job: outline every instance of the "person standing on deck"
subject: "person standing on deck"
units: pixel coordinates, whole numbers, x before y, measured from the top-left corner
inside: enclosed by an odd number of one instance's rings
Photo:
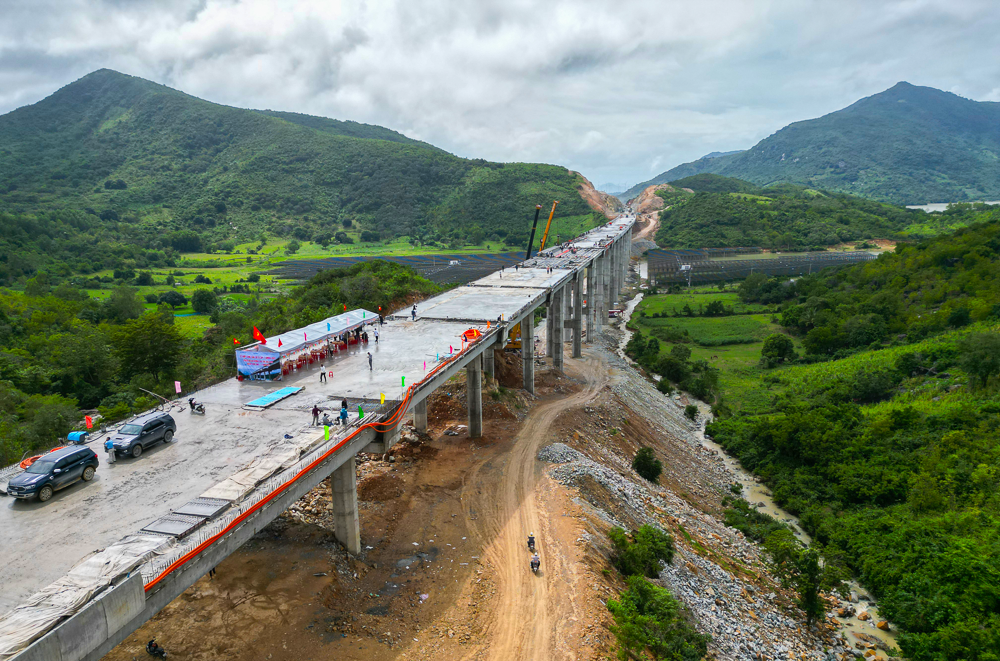
[[[323,363],[321,361],[320,370],[320,383],[326,383],[327,381],[327,377],[325,367]]]
[[[320,410],[317,404],[313,406],[312,413],[312,425],[317,426],[319,422],[319,418]]]

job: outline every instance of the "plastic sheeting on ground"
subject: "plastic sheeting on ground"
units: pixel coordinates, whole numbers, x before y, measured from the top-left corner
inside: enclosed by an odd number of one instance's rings
[[[116,578],[127,574],[154,555],[165,553],[177,543],[173,538],[148,535],[130,535],[105,549],[89,556],[76,565],[64,576],[30,597],[26,602],[0,617],[0,661],[5,661],[29,646],[33,642],[47,633],[64,619],[74,615]]]

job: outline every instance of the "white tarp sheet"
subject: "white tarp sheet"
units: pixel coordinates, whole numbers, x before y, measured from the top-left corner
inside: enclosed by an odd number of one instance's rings
[[[304,455],[324,440],[323,435],[304,434],[292,439],[286,439],[283,444],[266,454],[255,458],[245,467],[232,476],[201,494],[202,498],[215,498],[238,502],[259,484],[273,475],[292,466]],[[333,434],[331,429],[331,439]]]
[[[72,568],[69,573],[33,595],[23,604],[0,617],[0,661],[10,658],[44,635],[65,618],[73,615],[86,605],[98,592],[110,584],[114,578],[127,574],[154,555],[164,553],[177,543],[173,538],[148,535],[130,535],[105,549],[89,556]]]

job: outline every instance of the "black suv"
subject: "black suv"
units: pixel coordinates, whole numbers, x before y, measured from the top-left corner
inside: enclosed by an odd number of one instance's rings
[[[151,413],[137,418],[123,425],[112,437],[112,441],[117,452],[129,454],[134,458],[138,458],[142,454],[143,450],[159,442],[170,442],[176,430],[176,424],[173,418],[167,413]]]
[[[87,481],[92,480],[99,464],[97,454],[89,447],[66,447],[42,456],[29,466],[24,472],[10,480],[6,491],[12,496],[21,499],[29,499],[36,496],[43,502],[48,501],[55,491],[71,485],[80,480]]]

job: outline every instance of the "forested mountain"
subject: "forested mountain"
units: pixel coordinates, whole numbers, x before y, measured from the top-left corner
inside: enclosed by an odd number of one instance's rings
[[[840,193],[829,193],[790,184],[782,184],[761,188],[744,181],[712,174],[700,174],[674,181],[674,191],[658,191],[667,205],[660,214],[660,222],[655,238],[659,246],[667,248],[709,248],[747,246],[787,249],[822,249],[842,243],[902,237],[907,228],[931,218],[926,213]]]
[[[901,82],[888,90],[863,99],[846,108],[815,119],[792,123],[748,150],[682,164],[622,194],[624,200],[636,195],[649,185],[668,182],[705,172],[739,178],[761,185],[788,182],[903,204],[1000,199],[1000,103],[971,101],[951,93]]]
[[[166,265],[173,251],[198,251],[226,241],[246,242],[272,236],[332,242],[337,232],[379,237],[409,236],[417,242],[451,244],[488,239],[524,245],[535,204],[559,199],[562,217],[591,213],[577,190],[583,179],[562,167],[532,164],[503,164],[461,158],[380,127],[291,113],[246,110],[214,104],[145,80],[102,69],[64,87],[46,99],[0,117],[0,285],[44,267],[55,273],[114,268],[124,259],[139,267]]]

